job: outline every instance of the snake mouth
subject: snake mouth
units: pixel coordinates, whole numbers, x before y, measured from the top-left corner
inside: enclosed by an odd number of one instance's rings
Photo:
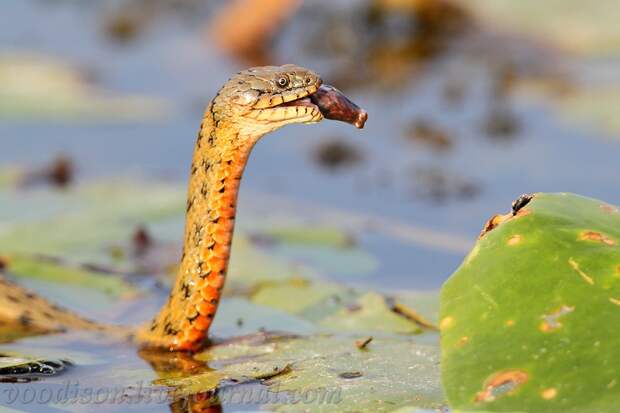
[[[255,105],[253,110],[246,115],[262,123],[315,123],[325,119],[337,120],[354,125],[359,129],[363,128],[368,117],[367,112],[353,102],[339,90],[330,85],[323,85],[309,89],[294,95],[294,97],[290,95],[286,96],[280,95],[267,98]]]
[[[288,102],[283,103],[275,107],[304,107],[312,109],[312,110],[316,110],[322,113],[321,108],[311,100],[314,93],[298,99]],[[319,91],[315,92],[316,93]]]
[[[349,123],[355,126],[359,129],[363,128],[368,117],[367,112],[352,101],[338,89],[330,85],[323,85],[314,92],[304,97],[289,102],[285,102],[275,107],[301,107],[319,111],[324,118]]]

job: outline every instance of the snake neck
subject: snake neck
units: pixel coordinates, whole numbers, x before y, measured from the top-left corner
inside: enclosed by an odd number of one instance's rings
[[[210,105],[202,122],[192,161],[188,193],[183,253],[176,280],[167,302],[149,326],[142,331],[139,337],[145,344],[177,350],[197,351],[204,346],[209,328],[217,310],[228,266],[236,209],[237,196],[242,175],[252,147],[263,134],[244,132],[242,128],[218,119]]]

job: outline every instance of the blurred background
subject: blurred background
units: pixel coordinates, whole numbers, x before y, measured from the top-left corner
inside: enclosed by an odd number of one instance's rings
[[[59,187],[125,175],[167,181],[184,188],[202,111],[224,81],[236,71],[254,65],[294,63],[314,69],[370,113],[366,128],[361,132],[344,123],[326,122],[310,127],[290,126],[265,138],[255,149],[242,187],[241,216],[257,208],[255,195],[291,206],[302,216],[316,206],[373,223],[389,228],[393,238],[369,230],[357,240],[380,261],[376,276],[360,281],[389,288],[437,288],[457,266],[490,215],[508,210],[513,199],[528,191],[575,192],[620,204],[618,161],[620,157],[620,8],[615,0],[582,1],[574,0],[237,0],[4,0],[0,29],[0,169],[20,168],[25,177],[20,184],[46,179]]]

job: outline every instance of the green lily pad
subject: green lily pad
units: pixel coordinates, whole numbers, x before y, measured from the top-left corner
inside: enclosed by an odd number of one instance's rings
[[[620,215],[617,208],[602,201],[564,193],[557,194],[540,193],[519,199],[517,211],[492,218],[473,250],[441,289],[442,381],[451,406],[465,411],[590,412],[616,412],[620,397],[616,386],[620,378],[620,339],[616,327],[620,319],[618,285],[620,273]]]
[[[101,274],[86,270],[84,268],[62,265],[48,258],[43,257],[20,255],[9,255],[2,258],[5,260],[7,269],[13,276],[20,278],[31,278],[66,285],[71,285],[96,289],[116,297],[128,297],[137,293],[132,285],[122,280],[119,276],[112,274]]]
[[[331,329],[335,331],[351,331],[368,333],[377,332],[389,332],[405,334],[416,334],[421,332],[420,327],[410,320],[396,314],[388,305],[384,296],[376,293],[369,292],[359,298],[356,308],[344,308],[335,314],[327,317],[319,322],[320,326]]]
[[[178,397],[215,390],[220,385],[232,386],[258,379],[268,392],[279,397],[280,403],[272,403],[267,406],[271,411],[299,411],[302,405],[305,412],[341,412],[360,411],[389,412],[403,406],[434,409],[443,407],[443,396],[438,384],[439,379],[437,366],[439,356],[437,347],[418,345],[409,339],[398,337],[375,339],[363,351],[357,348],[352,338],[326,335],[299,337],[257,335],[215,346],[195,357],[208,362],[211,370],[195,375],[157,380],[156,384],[174,387]]]

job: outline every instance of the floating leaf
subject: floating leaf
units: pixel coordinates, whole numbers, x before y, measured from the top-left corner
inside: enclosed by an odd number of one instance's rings
[[[283,404],[271,403],[268,408],[278,411],[298,411],[300,405],[308,412],[337,412],[360,411],[389,412],[401,406],[415,406],[427,408],[438,408],[442,406],[443,395],[438,385],[438,351],[436,347],[417,345],[407,338],[382,338],[374,340],[365,350],[359,350],[355,345],[355,340],[347,337],[321,336],[298,337],[256,335],[214,346],[195,357],[208,362],[212,370],[196,375],[158,380],[157,384],[175,387],[177,397],[216,390],[218,383],[226,382],[228,386],[259,379],[272,395],[278,395]],[[296,404],[292,404],[295,398],[299,398]]]
[[[618,208],[604,202],[575,195],[541,193],[520,199],[515,213],[495,216],[489,221],[481,238],[460,267],[443,286],[441,293],[442,379],[448,400],[453,408],[468,411],[587,412],[616,412],[620,397],[617,386],[620,376],[620,335],[616,332],[620,318],[620,295],[617,290],[620,277],[620,216]]]

